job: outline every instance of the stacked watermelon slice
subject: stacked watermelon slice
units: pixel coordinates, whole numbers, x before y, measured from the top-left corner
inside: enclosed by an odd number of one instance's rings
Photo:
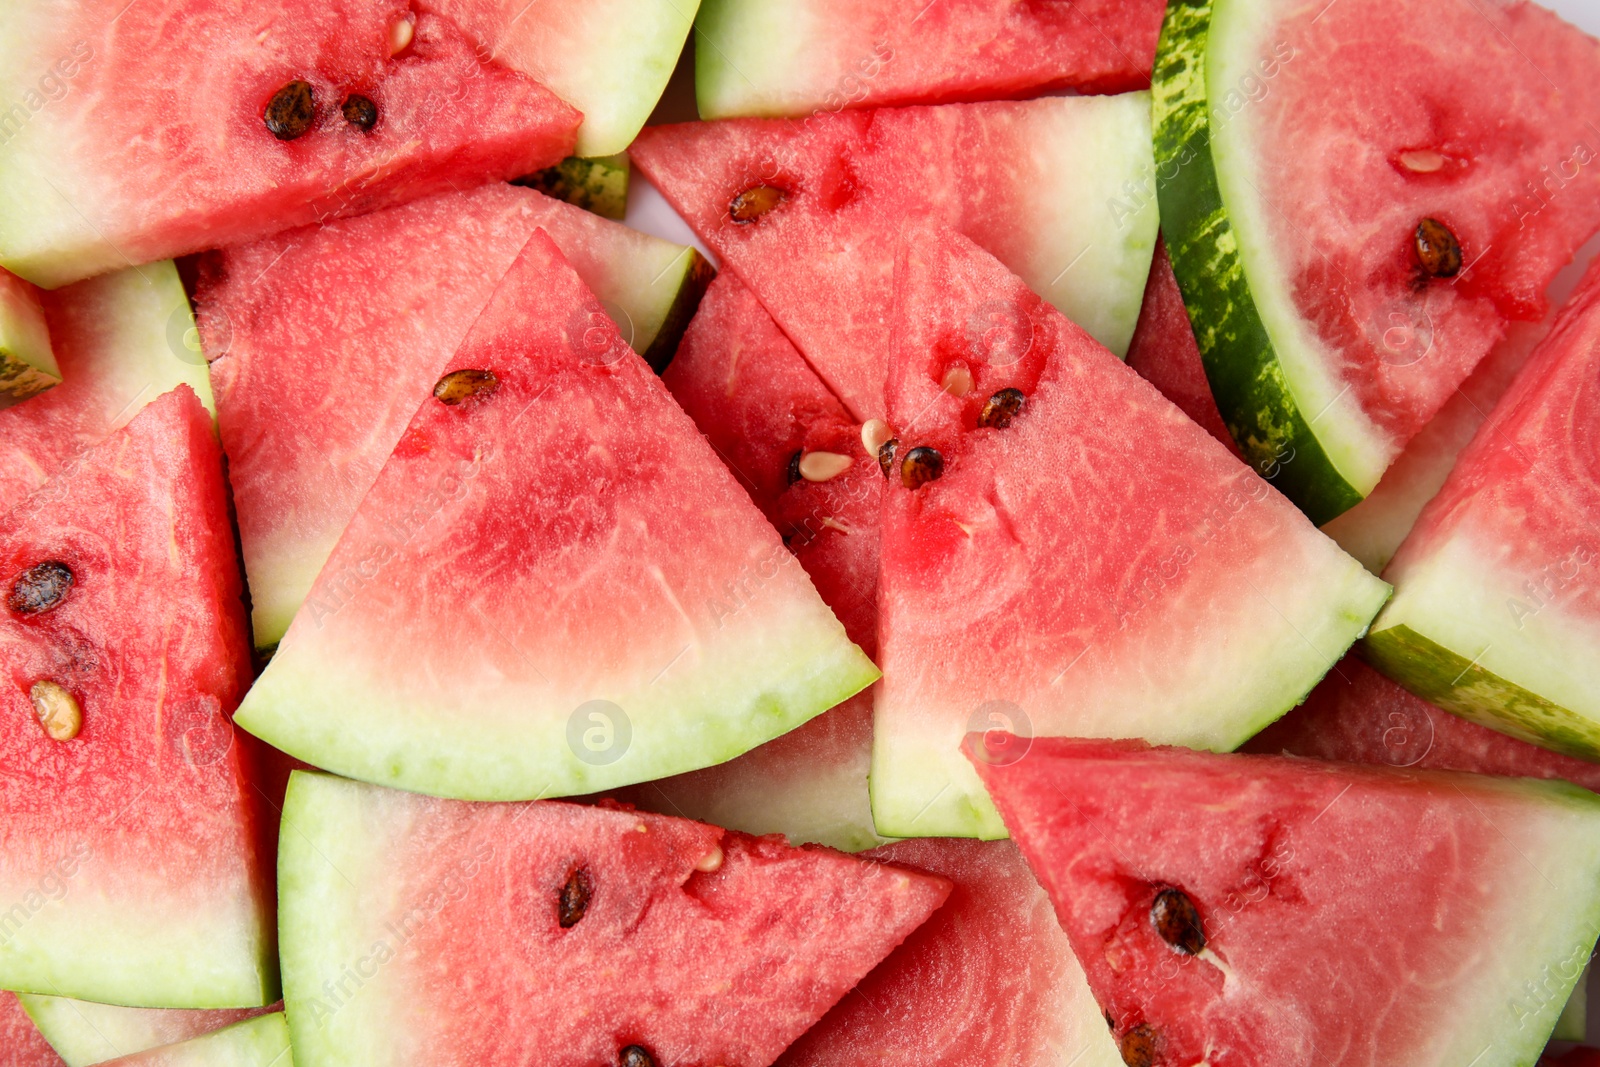
[[[1531,1],[1082,0],[1064,5],[986,0],[290,0],[15,0],[0,19],[0,509],[0,903],[0,1067],[604,1067],[1203,1067],[1504,1067],[1585,1062],[1587,965],[1600,933],[1600,448],[1600,267],[1567,269],[1600,227],[1600,43]]]

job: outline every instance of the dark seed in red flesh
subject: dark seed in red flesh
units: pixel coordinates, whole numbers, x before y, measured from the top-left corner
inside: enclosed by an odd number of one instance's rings
[[[363,95],[352,94],[343,102],[342,113],[347,122],[363,132],[371,132],[378,120],[378,111],[375,102]]]
[[[558,919],[561,929],[569,929],[582,920],[590,903],[592,892],[592,887],[586,869],[578,868],[572,871],[560,892],[558,908]]]
[[[1189,955],[1197,955],[1205,948],[1206,942],[1200,915],[1193,902],[1181,890],[1168,888],[1158,893],[1151,909],[1151,920],[1155,928],[1164,941],[1174,948]]]
[[[433,391],[434,398],[447,405],[457,405],[468,399],[483,399],[492,395],[498,388],[498,380],[492,371],[477,369],[462,369],[445,374],[436,384]]]
[[[294,140],[309,131],[315,118],[314,88],[306,81],[297,80],[289,83],[276,92],[267,105],[264,115],[264,122],[271,133],[278,139],[284,141]]]
[[[739,194],[730,202],[729,213],[732,220],[737,223],[744,224],[752,223],[777,207],[787,198],[787,193],[780,189],[771,186],[757,185]]]
[[[796,451],[790,458],[786,471],[787,484],[794,485],[802,479],[800,464],[803,455],[803,451]]]
[[[900,466],[902,483],[905,488],[913,490],[928,482],[938,479],[943,474],[944,462],[941,453],[930,447],[920,446],[909,450]]]
[[[897,439],[891,438],[880,446],[877,453],[877,460],[884,477],[891,478],[896,465],[896,457],[899,443]]]
[[[1124,1063],[1130,1067],[1154,1067],[1156,1060],[1155,1033],[1148,1025],[1140,1024],[1124,1034],[1119,1043],[1119,1050]]]
[[[978,427],[1001,429],[1006,428],[1023,409],[1026,402],[1025,394],[1014,388],[1005,388],[992,395],[985,403],[978,417]]]
[[[656,1067],[656,1062],[652,1055],[643,1047],[639,1045],[629,1045],[622,1049],[619,1055],[619,1067]]]
[[[59,561],[49,560],[37,564],[22,572],[14,581],[7,598],[7,605],[18,615],[34,615],[53,609],[66,597],[75,580],[74,573],[68,565]]]
[[[1424,217],[1418,225],[1414,235],[1415,253],[1424,273],[1433,278],[1450,278],[1458,274],[1462,266],[1462,252],[1459,242],[1451,230],[1436,219]]]
[[[1114,1033],[1116,1029],[1116,1024],[1115,1020],[1109,1012],[1103,1012],[1103,1017],[1110,1031]]]

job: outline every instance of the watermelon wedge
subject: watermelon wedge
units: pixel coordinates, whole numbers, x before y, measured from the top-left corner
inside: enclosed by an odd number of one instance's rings
[[[286,4],[269,13],[234,2],[143,0],[129,18],[128,0],[13,0],[0,16],[0,99],[15,102],[0,117],[0,200],[9,206],[0,224],[0,265],[49,289],[106,271],[229,244],[434,193],[527,174],[571,155],[581,115],[531,78],[482,59],[450,20],[411,11],[406,0],[324,0]]]
[[[19,998],[26,1013],[68,1067],[84,1067],[198,1037],[274,1010],[268,1007],[243,1009],[199,1010],[132,1008],[101,1004],[58,997],[22,994]]]
[[[1565,783],[1323,763],[1288,757],[1221,755],[1119,742],[1038,739],[1018,762],[991,760],[996,742],[969,737],[973,761],[1046,891],[1130,1064],[1148,1067],[1367,1066],[1402,1063],[1419,1067],[1520,1067],[1536,1060],[1600,932],[1600,798]]]
[[[0,508],[8,508],[42,485],[75,455],[123,426],[147,404],[181,384],[190,387],[209,410],[213,404],[206,364],[200,353],[189,302],[173,263],[165,261],[106,275],[43,294],[43,305],[64,381],[47,393],[0,411]]]
[[[1375,666],[1426,700],[1515,737],[1591,760],[1600,759],[1600,534],[1600,452],[1594,435],[1600,414],[1600,271],[1598,264],[1588,274],[1505,397],[1483,425],[1384,573],[1396,586],[1396,599],[1377,619],[1363,653]]]
[[[292,1067],[289,1030],[282,1012],[276,1012],[241,1022],[204,1035],[108,1061],[102,1067]]]
[[[1600,110],[1600,44],[1529,0],[1467,5],[1450,0],[1344,0],[1330,5],[1294,0],[1198,0],[1169,6],[1155,70],[1154,121],[1162,222],[1223,419],[1255,465],[1320,525],[1367,496],[1405,444],[1431,419],[1513,322],[1543,317],[1546,285],[1600,224],[1600,181],[1592,116]]]
[[[1132,93],[1102,98],[1048,98],[1021,103],[963,104],[818,115],[806,122],[747,120],[651,127],[642,132],[629,155],[730,270],[751,288],[818,373],[858,420],[882,418],[895,240],[908,220],[953,227],[984,246],[1114,353],[1125,353],[1138,316],[1157,228],[1148,132],[1149,97]]]
[[[277,997],[270,896],[264,859],[254,850],[257,817],[228,717],[249,680],[249,649],[218,449],[210,418],[192,391],[181,386],[150,405],[121,430],[85,452],[0,520],[0,558],[6,566],[6,605],[0,612],[0,662],[11,685],[4,698],[14,727],[0,734],[0,766],[27,771],[0,776],[0,900],[14,902],[0,914],[0,987],[138,1006],[213,1008],[261,1005]]]
[[[1365,628],[1389,591],[1307,522],[1303,516],[1139,377],[969,240],[947,232],[910,235],[900,253],[889,398],[890,422],[897,434],[883,506],[879,601],[879,658],[884,674],[876,702],[871,792],[876,826],[885,836],[1004,836],[1005,829],[959,749],[971,729],[1144,738],[1229,750],[1300,701]],[[974,344],[973,321],[1005,324],[1006,333]]]
[[[275,655],[235,716],[240,725],[286,753],[348,776],[463,799],[526,799],[607,789],[721,762],[799,725],[869,685],[877,676],[755,508],[645,363],[635,355],[547,235],[538,230],[503,280],[358,508]]]
[[[255,642],[266,649],[278,643],[359,502],[499,281],[536,228],[546,229],[637,350],[659,365],[670,358],[711,273],[694,250],[659,240],[523,189],[498,184],[282,235],[204,257],[195,296],[206,353],[211,361],[253,607]]]
[[[772,838],[755,838],[676,818],[555,802],[490,805],[443,801],[300,771],[290,783],[279,869],[287,1006],[297,1067],[445,1065],[580,1067],[621,1062],[766,1067],[940,905],[950,890],[944,879],[817,849],[793,849]]]
[[[24,399],[60,384],[61,374],[53,352],[39,292],[33,285],[0,269],[0,395],[14,399]]]
[[[870,857],[940,875],[952,882],[951,896],[942,907],[779,1059],[779,1067],[880,1067],[887,1063],[914,1063],[928,1067],[967,1067],[999,1063],[1011,1067],[1120,1067],[1122,1061],[1078,963],[1044,893],[1012,843],[925,839],[894,843],[868,853]]]
[[[38,1030],[22,1007],[15,994],[0,991],[0,1048],[5,1050],[7,1067],[67,1067]]]
[[[1111,93],[1147,88],[1165,6],[1163,0],[1082,0],[1069,4],[1018,4],[1005,0],[965,0],[934,5],[925,0],[891,0],[866,4],[844,0],[705,0],[696,24],[696,88],[701,118],[809,116],[848,108],[1026,97],[1061,89]]]

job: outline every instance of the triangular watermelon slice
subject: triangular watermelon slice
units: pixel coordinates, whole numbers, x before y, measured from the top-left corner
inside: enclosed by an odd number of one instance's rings
[[[879,652],[884,674],[876,705],[872,793],[877,828],[887,836],[999,836],[1006,832],[958,747],[970,729],[1143,738],[1229,750],[1300,701],[1365,628],[1389,591],[1194,422],[985,252],[959,234],[910,234],[900,254],[888,400],[896,437],[884,496],[879,591]],[[915,489],[917,473],[935,476]]]
[[[189,1039],[106,1061],[101,1067],[293,1067],[288,1026],[282,1012],[276,1012],[241,1022]]]
[[[0,991],[0,1049],[5,1050],[5,1067],[68,1067],[45,1039],[23,1009],[15,994]]]
[[[630,150],[631,158],[731,271],[752,289],[817,371],[858,420],[882,417],[895,240],[910,220],[955,228],[990,251],[1114,352],[1125,352],[1138,315],[1157,229],[1148,138],[1149,97],[1132,92],[1117,97],[1067,98],[818,114],[801,123],[784,120],[744,120],[649,127]]]
[[[38,1030],[69,1067],[85,1067],[207,1034],[244,1020],[270,1013],[273,1007],[211,1010],[136,1008],[102,1004],[61,997],[20,994],[18,999]]]
[[[130,1005],[201,1008],[259,1005],[277,997],[268,868],[255,848],[257,813],[228,717],[249,681],[249,647],[218,448],[210,418],[191,390],[182,386],[153,403],[115,434],[87,451],[0,520],[6,601],[0,612],[0,662],[10,683],[4,699],[11,725],[0,737],[0,898],[17,904],[0,915],[0,987]]]
[[[531,78],[482,59],[452,21],[411,10],[407,0],[322,0],[281,4],[269,11],[189,0],[80,0],[66,7],[50,0],[15,0],[0,12],[0,99],[21,102],[6,112],[0,171],[0,265],[48,288],[111,270],[241,241],[434,193],[527,174],[571,154],[581,115]]]
[[[1036,739],[1022,760],[993,762],[994,745],[974,734],[975,765],[1047,892],[1130,1063],[1147,1067],[1349,1067],[1396,1063],[1422,1067],[1520,1067],[1536,1059],[1600,931],[1600,798],[1564,783],[1322,763],[1288,757],[1221,755],[1119,742]]]
[[[6,271],[0,269],[0,394],[15,400],[27,398],[60,384],[62,376],[53,351],[38,288]]]
[[[44,483],[71,458],[131,420],[147,404],[181,384],[191,387],[207,408],[213,407],[207,367],[200,351],[188,300],[173,262],[165,261],[113,273],[43,294],[43,306],[64,381],[46,393],[0,411],[0,508],[8,508]]]
[[[277,644],[367,489],[498,282],[536,228],[545,228],[639,353],[659,365],[670,358],[711,271],[694,250],[657,239],[524,189],[496,184],[270,238],[205,256],[195,294],[205,346],[216,381],[220,420],[252,597],[255,642],[265,649]]]
[[[773,838],[754,838],[683,819],[556,802],[490,805],[443,801],[300,771],[289,786],[280,868],[286,1001],[297,1067],[403,1066],[463,1062],[488,1067],[592,1067],[598,1063],[766,1066],[938,907],[950,889],[943,879],[812,848],[795,850]]]
[[[547,235],[538,230],[502,282],[361,503],[271,662],[244,701],[235,721],[282,751],[352,777],[466,799],[538,798],[611,788],[721,762],[793,728],[872,683],[878,672],[847,636],[784,546],[646,364],[634,354]]]

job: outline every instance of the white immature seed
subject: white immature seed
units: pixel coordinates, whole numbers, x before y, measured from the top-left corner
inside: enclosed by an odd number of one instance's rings
[[[822,451],[806,452],[799,460],[799,473],[806,481],[816,483],[826,482],[845,472],[854,463],[851,457],[837,453]]]
[[[415,26],[413,17],[408,15],[391,24],[389,28],[389,44],[391,56],[396,55],[405,50],[411,43],[414,36]]]
[[[30,690],[30,695],[36,715],[50,738],[59,741],[68,741],[78,735],[82,725],[82,711],[77,701],[67,689],[57,683],[47,680],[41,680],[34,683]]]
[[[1434,173],[1442,169],[1447,161],[1445,155],[1433,150],[1420,149],[1403,152],[1399,158],[1401,164],[1407,169],[1415,173]]]
[[[974,389],[974,379],[970,370],[963,366],[953,366],[946,370],[941,383],[942,389],[953,396],[964,397]]]
[[[895,436],[891,426],[883,420],[874,418],[866,421],[861,428],[861,439],[867,454],[875,459],[883,445]]]
[[[696,870],[705,873],[712,873],[720,869],[724,860],[724,854],[720,846],[714,845],[711,850],[696,863]]]

